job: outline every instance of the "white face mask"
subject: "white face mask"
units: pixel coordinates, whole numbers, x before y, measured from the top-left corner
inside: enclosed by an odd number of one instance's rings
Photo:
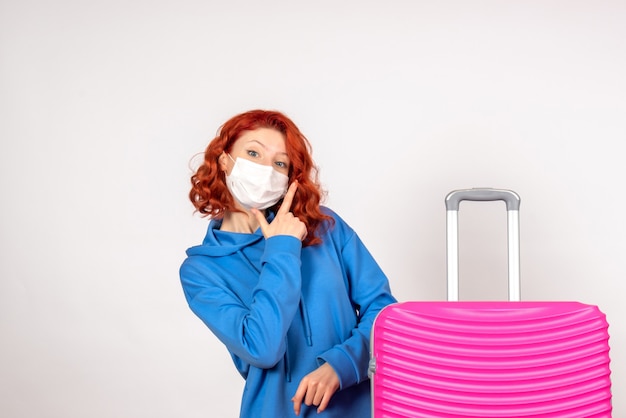
[[[283,197],[286,192],[288,184],[288,176],[279,172],[272,167],[255,163],[251,161],[241,158],[234,160],[229,156],[234,162],[230,175],[226,174],[226,183],[229,191],[241,205],[248,209],[252,208],[265,209],[275,204]]]

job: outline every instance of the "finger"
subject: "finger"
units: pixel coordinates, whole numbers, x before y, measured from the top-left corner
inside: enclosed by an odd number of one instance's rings
[[[320,413],[324,411],[327,407],[330,401],[331,397],[331,395],[327,393],[325,393],[321,401],[317,410],[318,413]]]
[[[316,389],[315,393],[313,397],[312,404],[318,406],[320,405],[328,389],[324,386],[320,384],[319,384]]]
[[[315,404],[317,389],[316,387],[312,387],[309,385],[307,389],[306,396],[305,395],[304,403],[308,406],[314,405]]]
[[[292,182],[288,189],[288,190],[283,199],[283,201],[277,213],[279,214],[286,213],[290,212],[291,207],[296,191],[298,187],[298,183],[296,179],[296,181]]]
[[[306,392],[306,385],[302,383],[300,383],[296,392],[293,398],[292,397],[292,401],[294,404],[294,411],[296,415],[299,415],[301,410],[302,401]]]
[[[269,226],[269,224],[265,218],[264,214],[256,208],[252,208],[251,211],[256,218],[265,237],[266,235],[267,229]]]

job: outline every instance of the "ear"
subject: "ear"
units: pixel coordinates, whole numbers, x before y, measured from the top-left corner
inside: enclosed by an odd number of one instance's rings
[[[226,172],[228,171],[228,167],[227,160],[228,162],[228,157],[225,152],[222,152],[218,159],[219,168],[223,171]]]

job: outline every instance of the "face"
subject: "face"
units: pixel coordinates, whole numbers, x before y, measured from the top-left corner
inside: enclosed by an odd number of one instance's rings
[[[289,160],[286,152],[285,137],[281,132],[270,128],[260,128],[250,131],[244,131],[234,143],[230,152],[232,159],[224,152],[219,159],[221,168],[229,175],[234,165],[234,160],[238,158],[242,158],[262,165],[271,166],[280,173],[288,175],[289,169]]]

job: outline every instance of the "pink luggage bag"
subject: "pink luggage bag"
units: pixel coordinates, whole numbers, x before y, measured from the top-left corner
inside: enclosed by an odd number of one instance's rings
[[[470,189],[451,192],[446,198],[447,220],[448,302],[406,302],[390,305],[379,313],[372,328],[370,374],[372,385],[372,418],[408,418],[413,417],[442,418],[479,417],[518,418],[543,417],[575,418],[612,417],[608,324],[605,317],[598,307],[577,302],[562,302],[520,301],[519,254],[519,196],[512,191],[491,189]],[[509,301],[458,302],[458,212],[460,202],[465,200],[480,201],[504,200],[508,209]]]

